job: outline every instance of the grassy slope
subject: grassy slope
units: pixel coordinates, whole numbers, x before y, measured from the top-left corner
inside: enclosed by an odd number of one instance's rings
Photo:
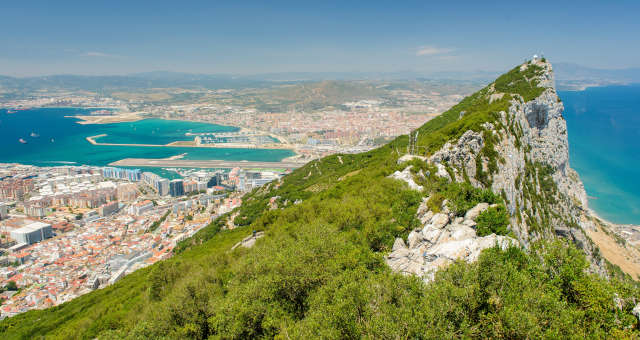
[[[426,286],[417,279],[391,273],[382,259],[396,237],[402,237],[417,224],[414,215],[423,194],[410,190],[401,182],[385,178],[398,168],[395,161],[406,148],[408,138],[404,136],[381,148],[358,155],[335,155],[310,163],[286,177],[282,183],[256,190],[247,196],[235,222],[248,227],[218,232],[220,223],[210,226],[182,244],[180,254],[171,259],[129,275],[115,285],[84,296],[49,310],[28,312],[0,323],[3,338],[32,338],[45,334],[52,338],[162,338],[233,338],[266,337],[298,338],[306,337],[345,338],[542,337],[629,337],[637,324],[630,312],[632,299],[638,296],[637,287],[627,282],[608,282],[584,272],[586,261],[576,249],[556,242],[539,244],[532,256],[518,249],[486,251],[478,262],[473,264],[459,263],[438,274],[434,282]],[[500,106],[492,106],[480,92],[423,126],[419,144],[431,150],[462,133],[461,129],[479,127],[482,122],[491,121]],[[449,199],[459,212],[479,201],[497,200],[494,194],[428,176],[421,181],[428,191]],[[519,83],[524,76],[516,69],[496,82],[527,98],[539,91],[535,86]],[[268,233],[253,249],[228,252],[231,246],[251,230],[264,230]],[[625,303],[622,311],[615,308],[614,291]],[[278,209],[269,210],[267,202],[277,196]],[[414,162],[415,169],[432,170],[425,165]]]

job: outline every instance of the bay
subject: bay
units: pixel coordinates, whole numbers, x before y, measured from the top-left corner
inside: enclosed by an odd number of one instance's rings
[[[200,160],[209,159],[263,161],[277,161],[293,155],[291,150],[271,149],[201,148],[177,147],[150,147],[93,145],[87,141],[85,137],[103,134],[108,134],[97,141],[107,143],[164,144],[179,140],[192,140],[193,137],[185,136],[185,132],[224,132],[237,131],[237,128],[206,123],[155,119],[147,119],[138,121],[108,124],[92,124],[82,125],[77,123],[77,119],[64,116],[86,115],[93,110],[81,108],[35,108],[12,113],[0,108],[0,162],[30,164],[40,166],[52,166],[69,164],[81,165],[105,166],[112,162],[125,158],[165,158],[186,153],[183,159]],[[19,143],[21,138],[25,140],[27,144]],[[33,137],[32,132],[38,137]]]

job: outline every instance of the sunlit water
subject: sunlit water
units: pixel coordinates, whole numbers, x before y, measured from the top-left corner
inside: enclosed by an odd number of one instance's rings
[[[567,122],[570,148],[570,164],[579,174],[585,185],[587,193],[590,197],[589,204],[591,208],[604,218],[617,223],[640,224],[640,85],[589,88],[578,92],[560,92],[559,94],[565,105],[564,115]]]
[[[51,166],[69,164],[82,164],[100,166],[125,158],[165,158],[186,153],[185,159],[199,160],[206,159],[264,161],[278,161],[293,154],[292,150],[284,150],[196,148],[174,147],[147,147],[91,145],[85,137],[103,134],[108,134],[97,141],[107,143],[164,144],[178,140],[192,140],[193,137],[184,136],[186,132],[215,132],[236,131],[236,128],[205,123],[151,119],[134,122],[80,125],[75,118],[67,118],[63,116],[88,114],[90,110],[74,108],[41,108],[20,111],[11,114],[0,108],[0,162],[14,162],[44,166]],[[21,138],[28,143],[19,143]],[[38,136],[31,136],[32,132]]]

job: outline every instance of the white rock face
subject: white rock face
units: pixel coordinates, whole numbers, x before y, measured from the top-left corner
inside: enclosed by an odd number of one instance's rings
[[[445,225],[449,223],[449,217],[447,214],[441,213],[436,213],[431,219],[430,224],[434,226],[435,228],[440,229],[444,227]]]
[[[414,180],[411,171],[412,166],[408,166],[402,171],[396,171],[388,177],[401,180],[407,183],[411,189],[421,191],[423,190],[423,187],[417,184]]]
[[[489,204],[487,203],[480,203],[468,211],[465,215],[464,219],[467,220],[471,220],[475,221],[475,220],[479,215],[480,213],[489,208]]]
[[[448,142],[438,151],[433,154],[429,159],[429,163],[434,163],[438,169],[437,175],[441,177],[449,178],[449,175],[442,163],[445,162],[463,167],[474,183],[473,177],[476,171],[476,166],[475,162],[476,156],[480,151],[484,145],[482,135],[471,130],[467,130],[455,143]],[[458,175],[452,179],[459,181],[463,179]]]
[[[640,322],[640,303],[633,308],[632,313]]]
[[[437,270],[446,266],[459,259],[469,262],[477,260],[482,250],[496,245],[504,249],[511,245],[518,245],[517,241],[511,238],[494,234],[483,237],[478,237],[475,231],[471,226],[476,224],[471,220],[466,218],[462,223],[451,223],[449,215],[441,213],[434,214],[429,222],[424,224],[421,231],[412,231],[408,236],[408,248],[402,239],[396,239],[392,251],[386,258],[386,262],[394,271],[406,274],[416,275],[427,281],[432,280]],[[485,209],[490,205],[486,204]]]
[[[448,172],[446,170],[445,166],[439,163],[436,163],[437,170],[436,175],[440,177],[448,178],[450,177]]]

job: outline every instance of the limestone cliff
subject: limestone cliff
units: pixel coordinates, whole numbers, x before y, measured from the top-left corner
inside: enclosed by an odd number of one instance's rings
[[[526,247],[533,241],[542,238],[562,237],[570,240],[586,253],[593,271],[607,276],[607,266],[597,246],[587,235],[600,227],[607,232],[607,224],[599,220],[587,209],[587,196],[578,175],[570,166],[566,123],[562,115],[564,107],[556,92],[552,65],[544,60],[533,60],[523,64],[480,91],[474,105],[495,109],[494,119],[486,119],[479,124],[462,123],[472,127],[460,132],[460,137],[448,140],[442,147],[426,154],[428,163],[439,167],[438,174],[459,182],[467,181],[476,187],[487,188],[502,196],[511,217],[510,228],[521,244]],[[417,131],[412,136],[412,142],[419,145],[418,134],[422,131]],[[458,121],[462,120],[466,112],[460,111]],[[398,242],[394,248],[401,247]]]

